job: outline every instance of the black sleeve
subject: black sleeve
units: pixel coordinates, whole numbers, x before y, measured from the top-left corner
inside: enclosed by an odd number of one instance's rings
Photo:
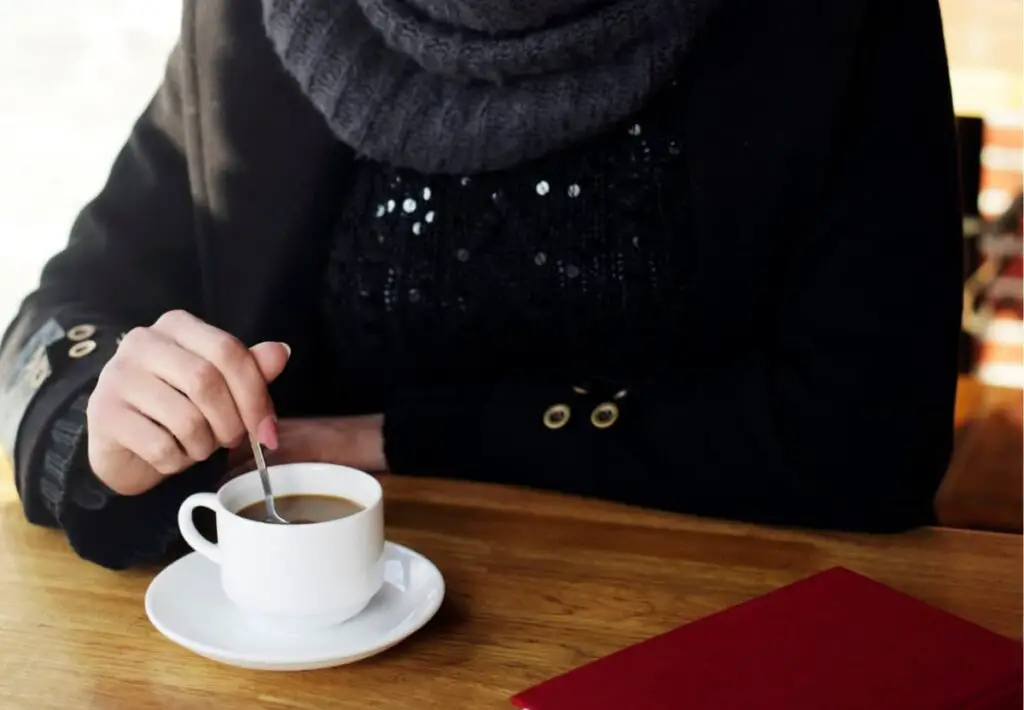
[[[773,523],[866,530],[899,530],[932,521],[932,500],[951,453],[961,295],[961,238],[953,115],[941,23],[936,2],[876,2],[864,26],[855,75],[838,118],[842,123],[824,203],[807,206],[808,227],[798,235],[793,267],[768,340],[729,361],[648,381],[602,383],[517,381],[412,394],[385,413],[385,452],[395,473],[471,477],[549,487],[678,511]],[[554,404],[567,404],[570,416],[555,416],[557,429],[544,425],[545,412]]]
[[[47,437],[40,445],[41,460],[32,465],[39,475],[30,482],[30,489],[39,499],[32,509],[33,516],[48,516],[37,523],[58,524],[65,530],[72,547],[79,555],[109,568],[120,569],[159,558],[178,536],[176,513],[178,503],[191,493],[209,488],[208,482],[217,480],[223,471],[223,453],[219,454],[166,481],[159,487],[136,497],[120,497],[92,474],[88,463],[86,410],[90,393],[84,392],[77,395],[65,410],[58,412]]]
[[[177,47],[171,54],[165,81],[136,125],[113,166],[105,187],[75,220],[67,246],[45,265],[38,288],[24,300],[0,347],[0,449],[12,458],[18,490],[29,521],[63,527],[73,547],[85,557],[109,567],[124,567],[159,551],[182,496],[213,484],[223,463],[221,455],[139,497],[106,497],[101,505],[84,506],[70,492],[92,476],[85,463],[83,401],[116,348],[120,335],[131,327],[152,324],[162,313],[177,308],[202,313],[199,265],[193,226],[193,206],[184,151],[185,139],[182,117],[182,51]]]

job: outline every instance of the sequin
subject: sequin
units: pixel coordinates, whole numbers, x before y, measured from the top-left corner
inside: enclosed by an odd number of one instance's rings
[[[638,313],[648,313],[671,325],[675,313],[682,310],[683,277],[692,262],[673,247],[689,219],[686,181],[685,144],[672,110],[658,110],[624,121],[617,129],[586,144],[502,172],[428,177],[401,170],[401,183],[395,181],[396,170],[366,162],[353,172],[357,184],[342,206],[330,265],[331,315],[340,345],[339,368],[415,367],[415,356],[440,338],[457,345],[466,334],[477,339],[484,357],[510,337],[506,325],[491,317],[496,300],[520,311],[542,335],[577,343],[582,333],[606,336],[608,343],[629,330]],[[607,364],[600,351],[592,363],[583,352],[580,367],[599,369]],[[588,199],[581,199],[585,181]]]

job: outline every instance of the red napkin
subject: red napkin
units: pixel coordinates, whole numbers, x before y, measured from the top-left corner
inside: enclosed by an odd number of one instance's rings
[[[1022,643],[998,635],[843,568],[834,568],[625,649],[547,681],[512,697],[512,704],[527,710],[922,710],[1022,710]]]

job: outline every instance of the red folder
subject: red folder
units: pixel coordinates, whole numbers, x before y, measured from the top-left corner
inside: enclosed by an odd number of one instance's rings
[[[1019,641],[1008,639],[843,568],[833,568],[758,598],[704,618],[615,653],[547,681],[512,697],[512,704],[528,710],[1022,710],[1022,647]]]

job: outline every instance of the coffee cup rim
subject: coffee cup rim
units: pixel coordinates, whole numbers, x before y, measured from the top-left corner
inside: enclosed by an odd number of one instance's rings
[[[362,518],[370,514],[383,501],[383,489],[376,477],[366,471],[339,464],[319,462],[292,462],[287,464],[268,465],[268,471],[273,479],[276,471],[280,474],[289,469],[307,469],[311,467],[333,469],[338,473],[357,476],[361,483],[370,487],[371,493],[368,500],[360,499],[336,490],[312,489],[297,492],[279,493],[275,488],[275,495],[318,495],[342,497],[348,498],[362,506],[361,510],[345,517],[293,526],[279,525],[271,527],[311,531],[328,525],[355,524]],[[222,485],[216,492],[216,497],[221,509],[235,520],[263,528],[268,527],[268,523],[238,516],[238,510],[263,501],[262,489],[258,480],[259,472],[254,469],[234,477]],[[230,505],[225,499],[225,495],[230,495],[233,489],[247,484],[247,478],[255,481],[257,492],[256,496],[239,505]]]

